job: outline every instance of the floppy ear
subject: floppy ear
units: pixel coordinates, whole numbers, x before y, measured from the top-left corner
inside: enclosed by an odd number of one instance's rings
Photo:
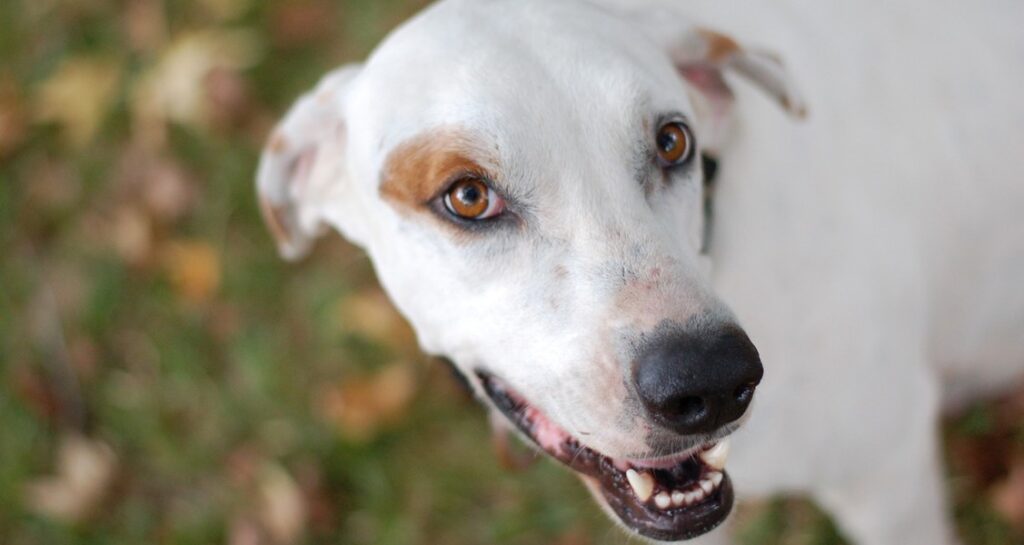
[[[734,96],[723,74],[731,72],[743,77],[770,97],[785,111],[796,118],[804,118],[807,112],[805,100],[778,56],[768,52],[746,48],[728,36],[711,30],[691,26],[684,32],[666,40],[665,46],[680,73],[697,92],[694,97],[695,106],[704,123],[704,145],[713,152],[723,142],[730,120]]]
[[[325,143],[336,144],[344,131],[344,121],[340,114],[342,102],[352,80],[359,73],[360,65],[347,65],[328,74],[319,82],[315,89],[298,99],[272,133],[263,150],[257,173],[257,186],[260,208],[269,230],[275,239],[281,256],[289,260],[295,260],[307,254],[314,240],[326,230],[317,200],[322,188],[315,187],[312,176],[318,153]]]

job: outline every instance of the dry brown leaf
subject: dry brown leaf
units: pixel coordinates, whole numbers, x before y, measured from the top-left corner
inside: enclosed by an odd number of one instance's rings
[[[165,253],[165,264],[169,278],[177,294],[187,302],[199,304],[207,302],[215,293],[219,287],[221,276],[221,267],[219,254],[211,245],[203,241],[180,241],[170,243]]]
[[[275,4],[273,15],[270,19],[272,23],[271,30],[273,39],[276,45],[284,47],[292,47],[313,43],[324,38],[331,32],[335,31],[338,19],[335,4],[324,0],[300,0]]]
[[[178,219],[190,209],[195,200],[195,192],[184,170],[176,164],[166,161],[158,161],[149,165],[144,177],[143,198],[147,207],[153,215],[163,221],[168,222]]]
[[[12,82],[13,78],[9,75],[0,72],[0,159],[11,153],[20,146],[27,136],[27,121],[25,117],[25,109],[21,102],[20,93]]]
[[[164,3],[159,0],[130,0],[125,6],[123,13],[123,27],[129,45],[133,50],[148,52],[155,51],[162,47],[166,39],[167,24],[164,9]]]
[[[145,264],[151,259],[154,248],[153,231],[149,216],[137,207],[127,206],[121,208],[116,212],[112,226],[111,239],[115,250],[123,261],[134,266],[139,266]]]
[[[1011,523],[1016,529],[1024,529],[1024,460],[1018,460],[1006,478],[992,487],[990,494],[993,507]]]
[[[415,394],[416,388],[415,374],[411,365],[402,363],[391,365],[379,372],[370,376],[346,379],[340,386],[331,386],[324,389],[318,397],[320,413],[329,421],[335,423],[341,433],[350,439],[358,441],[370,441],[384,426],[394,422],[404,415]]]
[[[227,127],[240,124],[244,119],[250,104],[250,94],[247,80],[235,69],[223,67],[215,67],[209,71],[204,82],[211,124],[218,126]]]
[[[343,298],[338,302],[335,313],[341,330],[361,335],[379,343],[405,350],[409,353],[415,353],[415,335],[409,325],[379,288],[372,288]]]
[[[236,517],[229,525],[227,541],[228,545],[269,545],[269,540],[264,534],[259,524],[250,518],[246,517]]]
[[[302,492],[290,474],[283,468],[277,465],[268,465],[263,471],[259,483],[260,519],[274,542],[279,545],[289,545],[298,542],[304,533],[307,517],[305,501]]]
[[[36,121],[56,123],[61,126],[66,142],[80,149],[93,139],[114,101],[121,76],[121,63],[108,59],[81,57],[67,58],[40,87],[36,94],[34,112]]]
[[[40,515],[71,523],[82,521],[95,511],[109,489],[116,472],[117,459],[112,449],[104,442],[87,438],[76,434],[68,434],[60,438],[57,454],[57,467],[54,475],[37,479],[25,488],[25,501],[27,506]]]

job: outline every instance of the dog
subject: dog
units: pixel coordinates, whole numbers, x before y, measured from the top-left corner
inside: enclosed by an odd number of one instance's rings
[[[943,409],[1015,384],[1024,369],[1024,106],[1017,93],[1024,87],[1024,4],[1002,0],[957,4],[908,0],[838,4],[798,0],[656,2],[635,0],[441,0],[396,30],[363,63],[339,67],[297,102],[269,137],[256,177],[261,208],[284,258],[297,259],[326,231],[335,229],[367,252],[384,288],[413,327],[424,351],[450,359],[498,421],[577,473],[603,509],[630,534],[652,540],[728,543],[725,521],[736,496],[756,497],[783,492],[807,494],[833,515],[842,532],[855,544],[954,544],[943,487],[937,421]]]

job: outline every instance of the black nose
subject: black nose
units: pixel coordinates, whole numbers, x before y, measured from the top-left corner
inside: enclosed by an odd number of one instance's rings
[[[678,332],[662,338],[646,349],[635,362],[633,372],[637,393],[648,413],[661,425],[680,434],[708,433],[739,418],[744,414],[763,375],[763,369],[756,349],[742,329],[735,325],[728,324],[709,328],[696,332]]]

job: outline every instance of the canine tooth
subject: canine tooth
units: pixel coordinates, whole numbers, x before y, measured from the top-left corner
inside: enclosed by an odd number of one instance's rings
[[[699,485],[705,494],[710,494],[714,490],[715,486],[711,481],[705,479],[700,481]]]
[[[723,479],[723,473],[716,471],[709,474],[709,477],[714,487],[718,487],[721,483]]]
[[[671,497],[672,502],[674,506],[682,506],[685,501],[686,494],[677,490],[672,492]]]
[[[652,495],[654,487],[654,477],[647,473],[639,473],[633,469],[626,470],[626,477],[629,483],[637,497],[642,502],[646,502]]]
[[[702,461],[712,468],[718,470],[724,469],[729,450],[729,444],[727,440],[722,440],[710,449],[705,451],[700,454]]]
[[[671,499],[669,495],[665,492],[661,492],[655,496],[654,500],[657,507],[661,509],[665,509],[669,507],[671,503]]]

